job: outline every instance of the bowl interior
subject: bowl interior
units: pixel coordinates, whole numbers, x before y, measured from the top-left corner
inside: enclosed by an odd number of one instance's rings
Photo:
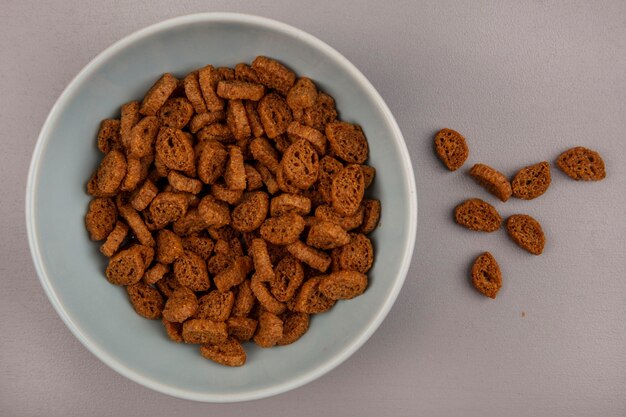
[[[44,128],[34,157],[28,194],[27,219],[34,258],[43,283],[56,309],[79,339],[102,360],[131,379],[160,391],[186,398],[209,401],[233,401],[263,397],[299,386],[334,367],[360,346],[382,321],[402,285],[413,246],[416,217],[416,201],[411,167],[400,132],[385,105],[366,80],[344,59],[326,45],[290,27],[267,20],[243,16],[210,14],[176,19],[134,34],[110,48],[94,60],[71,84],[53,110]],[[287,347],[263,349],[247,344],[248,362],[244,367],[233,369],[213,364],[199,356],[198,347],[172,343],[166,337],[159,321],[145,320],[134,313],[122,288],[110,285],[104,277],[105,259],[98,252],[98,243],[90,242],[82,222],[90,197],[84,192],[86,181],[101,158],[94,142],[100,119],[119,116],[119,105],[141,96],[164,71],[179,76],[206,64],[234,66],[237,62],[249,62],[259,54],[274,57],[286,63],[300,75],[309,77],[335,98],[341,119],[361,124],[368,138],[371,150],[369,163],[378,170],[372,193],[383,202],[383,210],[379,229],[373,233],[377,261],[370,273],[370,288],[361,296],[348,302],[340,302],[328,313],[314,317],[309,331],[299,342]]]

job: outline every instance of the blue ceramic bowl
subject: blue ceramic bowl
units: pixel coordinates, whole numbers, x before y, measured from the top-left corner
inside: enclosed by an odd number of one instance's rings
[[[370,337],[386,316],[403,284],[413,251],[417,218],[417,200],[413,173],[407,149],[395,120],[379,94],[363,75],[342,55],[315,37],[282,23],[249,15],[210,13],[180,17],[151,26],[128,36],[101,53],[81,71],[65,90],[52,109],[41,131],[31,163],[26,194],[26,219],[31,252],[41,282],[54,308],[77,338],[102,361],[126,377],[155,390],[182,398],[211,402],[234,402],[271,396],[300,386],[326,373],[344,361]],[[377,176],[371,193],[382,201],[382,216],[379,228],[372,235],[376,251],[375,265],[369,274],[370,286],[363,295],[351,301],[339,302],[330,312],[313,317],[309,332],[294,345],[264,350],[248,343],[248,361],[242,368],[227,368],[203,359],[195,346],[172,343],[166,338],[160,322],[143,319],[132,310],[123,288],[113,286],[104,278],[105,258],[98,253],[98,245],[88,239],[83,220],[89,198],[85,191],[85,183],[101,157],[94,144],[100,119],[118,116],[120,104],[139,98],[163,72],[171,72],[179,76],[206,64],[234,66],[237,62],[249,62],[257,55],[271,56],[286,63],[300,75],[310,77],[324,90],[334,97],[342,119],[361,124],[369,140],[371,164],[377,169]]]

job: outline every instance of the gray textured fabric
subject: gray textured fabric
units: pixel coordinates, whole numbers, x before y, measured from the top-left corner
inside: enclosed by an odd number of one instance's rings
[[[4,0],[0,9],[0,124],[3,129],[0,163],[1,193],[0,275],[3,281],[0,308],[0,414],[7,416],[95,416],[106,415],[159,416],[312,416],[320,414],[354,416],[408,415],[449,416],[626,416],[626,150],[626,1],[506,2],[317,1],[314,5],[287,1],[65,1]],[[406,284],[389,316],[369,342],[342,366],[309,385],[276,397],[244,404],[218,405],[182,401],[149,390],[123,378],[100,362],[75,339],[54,312],[40,286],[29,256],[24,223],[24,192],[28,165],[40,126],[63,88],[88,61],[110,44],[137,29],[176,15],[210,11],[237,11],[270,17],[306,30],[339,50],[368,77],[389,105],[403,131],[413,160],[418,188],[419,222],[416,249]],[[434,155],[431,136],[441,127],[450,127],[465,133],[471,150],[467,166],[481,161],[512,175],[520,167],[543,160],[551,161],[573,144],[593,147],[605,157],[608,178],[600,183],[575,183],[556,170],[548,193],[533,202],[514,200],[496,205],[503,216],[527,212],[541,221],[548,239],[544,255],[535,258],[515,246],[502,231],[491,234],[471,233],[452,223],[452,209],[460,200],[474,196],[494,201],[463,172],[448,173]],[[496,301],[489,300],[475,293],[468,280],[470,261],[483,250],[490,250],[500,262],[505,283]]]

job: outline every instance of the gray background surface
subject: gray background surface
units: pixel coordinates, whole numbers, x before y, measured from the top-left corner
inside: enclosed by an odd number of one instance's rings
[[[626,415],[626,192],[626,2],[554,2],[538,1],[492,2],[318,1],[301,4],[291,1],[254,2],[226,1],[49,1],[2,0],[0,12],[0,124],[2,128],[0,162],[0,278],[0,416],[173,416],[241,415],[258,416],[328,415],[365,416],[622,416]],[[416,249],[406,284],[388,318],[365,346],[336,370],[300,389],[265,400],[228,405],[194,403],[161,395],[123,378],[96,359],[72,335],[57,316],[41,288],[30,259],[24,223],[24,192],[29,161],[39,129],[52,105],[72,77],[98,53],[117,40],[142,27],[178,15],[209,11],[239,11],[277,19],[307,31],[339,50],[367,76],[388,103],[405,136],[415,169],[419,202],[419,222]],[[607,166],[607,180],[597,183],[576,183],[555,170],[549,193],[536,200],[499,203],[471,181],[464,171],[475,162],[490,163],[510,175],[524,165],[555,158],[572,145],[584,145],[601,151]],[[451,213],[457,202],[474,195],[494,203],[503,216],[519,212],[531,214],[542,222],[548,241],[544,254],[535,258],[515,246],[502,230],[491,235],[468,232],[453,223]],[[442,127],[452,127],[466,134],[472,152],[463,172],[449,173],[432,154],[432,134]],[[475,293],[467,277],[472,258],[488,249],[499,259],[505,283],[496,301],[489,300]]]

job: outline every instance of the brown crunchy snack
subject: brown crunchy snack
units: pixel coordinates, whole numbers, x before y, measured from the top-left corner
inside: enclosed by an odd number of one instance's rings
[[[332,180],[333,176],[344,168],[343,164],[336,159],[326,154],[319,162],[319,180],[317,187],[324,201],[330,204],[331,200],[331,196]]]
[[[268,168],[262,164],[258,163],[255,167],[261,176],[264,184],[266,187],[268,192],[273,195],[277,193],[280,189],[277,182],[275,178]]]
[[[199,157],[197,169],[199,178],[206,184],[214,184],[217,179],[222,175],[225,170],[228,157],[228,153],[224,147],[224,146],[217,142],[211,141],[205,145]]]
[[[97,197],[101,197],[112,196],[118,189],[126,173],[126,159],[122,153],[118,150],[114,149],[105,155],[94,176],[94,182],[95,190],[102,195],[91,194]]]
[[[286,100],[289,106],[294,112],[303,111],[303,109],[311,107],[315,104],[318,94],[317,89],[314,83],[311,79],[304,77],[298,79],[294,85],[290,89],[287,95]]]
[[[140,158],[154,154],[154,145],[156,136],[159,130],[159,122],[157,116],[148,116],[141,119],[131,130],[128,146],[128,157]]]
[[[260,82],[267,87],[275,90],[284,96],[287,95],[290,89],[295,84],[296,77],[295,73],[287,68],[276,60],[262,56],[257,56],[252,63],[252,67],[255,71]]]
[[[183,322],[195,313],[198,307],[198,301],[193,291],[187,287],[179,285],[171,294],[168,298],[162,313],[163,317],[167,320],[173,322]]]
[[[153,247],[152,247],[136,244],[135,246],[137,247],[142,258],[145,266],[146,266],[146,268],[151,264],[154,258],[154,252],[155,254]]]
[[[350,243],[350,237],[348,234],[339,224],[326,221],[319,221],[314,224],[311,227],[308,234],[306,243],[310,246],[320,249],[330,250]]]
[[[256,270],[256,274],[261,281],[268,281],[273,278],[274,272],[267,247],[267,243],[262,239],[257,238],[252,240],[250,248],[250,252],[254,263],[254,269]]]
[[[255,70],[248,65],[244,63],[240,63],[235,66],[234,71],[234,76],[236,80],[245,81],[253,83],[259,83],[258,75]]]
[[[182,323],[175,322],[171,322],[162,317],[162,323],[165,329],[166,333],[170,340],[179,343],[183,342],[182,333]]]
[[[259,191],[254,191],[245,194],[242,202],[234,208],[231,215],[232,219],[231,224],[234,229],[240,232],[248,232],[256,229],[261,226],[267,215],[269,207],[269,198],[266,193]]]
[[[345,216],[352,216],[359,208],[365,191],[363,173],[359,165],[349,165],[333,176],[331,187],[331,201],[333,209],[340,215]]]
[[[169,192],[161,192],[152,201],[148,209],[153,222],[160,228],[161,228],[172,222],[174,222],[182,218],[187,212],[188,202],[185,196],[181,193]]]
[[[318,180],[319,166],[319,161],[317,153],[309,141],[305,139],[300,139],[287,148],[280,162],[283,174],[297,187],[301,189],[306,189],[312,186]]]
[[[210,283],[206,263],[200,256],[193,252],[189,251],[184,251],[183,254],[174,261],[173,266],[174,275],[179,283],[194,291],[205,291],[209,289]]]
[[[114,119],[104,119],[101,123],[97,138],[97,146],[100,151],[106,154],[113,149],[121,149],[122,147],[120,128],[120,120]]]
[[[120,191],[134,191],[139,184],[147,175],[147,169],[144,168],[146,164],[142,163],[142,159],[147,159],[150,157],[138,158],[132,158],[128,157],[126,162],[127,164],[127,168],[125,176],[120,185]]]
[[[246,112],[252,135],[255,137],[261,137],[265,132],[257,110],[257,103],[252,101],[247,100],[243,102]]]
[[[455,171],[463,165],[467,159],[469,154],[469,150],[464,137],[459,133],[451,129],[446,128],[439,131],[436,135],[434,141],[435,150],[439,158],[450,171]]]
[[[165,73],[150,89],[144,97],[139,112],[145,116],[154,116],[174,91],[178,85],[178,80],[169,73]]]
[[[255,343],[260,347],[267,348],[274,346],[283,336],[283,321],[276,315],[269,312],[262,312],[259,317],[257,329],[253,338]]]
[[[281,346],[292,344],[298,340],[308,331],[310,319],[309,318],[309,314],[297,312],[289,312],[284,319],[283,328],[283,335],[276,345]]]
[[[172,170],[176,170],[186,172],[193,170],[195,166],[195,154],[191,139],[182,131],[178,129],[167,127],[162,127],[159,131],[156,141],[156,151],[157,155],[166,167]]]
[[[207,108],[201,91],[197,72],[192,72],[185,77],[183,81],[184,88],[186,96],[193,106],[195,112],[199,115],[207,112]]]
[[[227,125],[233,134],[234,138],[239,141],[249,138],[251,135],[251,130],[245,108],[241,100],[230,100],[228,104],[226,116]]]
[[[292,115],[285,100],[277,94],[271,93],[262,98],[259,102],[257,107],[257,111],[267,137],[274,138],[286,132],[287,128],[292,121]]]
[[[367,165],[361,165],[361,168],[363,172],[364,178],[365,188],[367,189],[373,182],[376,174],[376,170],[372,167]]]
[[[189,236],[182,239],[182,245],[184,250],[187,250],[195,253],[199,256],[206,261],[210,256],[212,252],[214,247],[214,241],[207,237],[195,236]]]
[[[276,149],[280,154],[284,154],[288,147],[291,146],[292,142],[293,142],[286,133],[283,133],[274,138],[273,138],[275,150]]]
[[[226,80],[234,80],[235,78],[235,74],[234,70],[228,67],[219,67],[215,70],[217,74],[217,76],[219,81]]]
[[[183,322],[182,332],[182,336],[185,343],[192,344],[198,344],[221,343],[227,339],[228,335],[228,328],[225,322],[216,322],[206,319],[190,319]]]
[[[118,208],[119,214],[126,222],[139,242],[143,245],[148,246],[154,246],[155,242],[153,237],[151,233],[147,228],[144,222],[139,214],[130,206],[125,205]]]
[[[263,138],[255,138],[250,144],[250,151],[252,152],[253,158],[257,160],[274,174],[275,174],[278,169],[279,165],[279,157],[277,152],[267,140]],[[259,169],[262,176],[263,174]]]
[[[235,300],[235,296],[233,292],[229,291],[221,292],[223,291],[214,290],[200,298],[198,308],[194,316],[197,319],[206,319],[218,322],[223,322],[227,320],[230,315]]]
[[[260,304],[265,310],[274,314],[282,314],[285,309],[285,304],[277,300],[268,288],[267,283],[273,279],[273,270],[270,278],[264,278],[258,272],[253,275],[251,281],[251,288],[254,295]]]
[[[322,92],[319,92],[314,105],[305,109],[299,121],[306,125],[314,128],[323,132],[327,124],[335,121],[337,117],[337,112],[334,99],[330,96]]]
[[[511,185],[506,177],[500,172],[484,164],[476,164],[471,169],[469,173],[479,184],[483,186],[492,194],[499,198],[501,201],[506,202],[512,194]]]
[[[156,319],[161,318],[161,314],[165,303],[161,294],[157,290],[146,284],[141,281],[127,286],[126,289],[133,309],[141,316],[148,319]]]
[[[289,212],[280,216],[267,218],[260,228],[260,235],[267,241],[276,245],[287,245],[297,240],[304,229],[305,225],[304,219],[299,215],[293,212]]]
[[[287,249],[294,257],[310,266],[318,271],[325,272],[330,265],[331,261],[330,256],[324,252],[313,248],[303,243],[299,240],[287,246]]]
[[[209,141],[214,140],[222,142],[232,142],[234,138],[233,133],[230,129],[227,124],[219,123],[213,123],[206,126],[196,133],[196,138],[201,142]]]
[[[344,122],[338,121],[326,124],[325,131],[327,137],[330,144],[330,149],[340,158],[350,164],[362,164],[368,159],[369,150],[367,140],[360,126]]]
[[[176,279],[172,273],[168,273],[160,280],[155,283],[155,286],[163,296],[167,299],[171,297],[174,292],[178,289],[182,287],[180,283]]]
[[[195,134],[203,128],[209,125],[223,121],[227,118],[225,112],[220,110],[220,111],[207,112],[194,115],[189,124],[189,129],[191,133]]]
[[[363,221],[359,229],[359,233],[368,234],[375,230],[378,225],[381,213],[381,204],[380,200],[374,199],[365,199],[362,204],[364,208],[364,212]]]
[[[240,256],[232,262],[227,255],[219,254],[212,258],[213,262],[221,260],[225,263],[217,268],[221,270],[214,276],[213,280],[216,286],[219,291],[227,291],[233,287],[238,286],[244,282],[248,273],[252,268],[252,262],[249,257]],[[210,270],[216,270],[212,264]]]
[[[145,262],[140,245],[136,245],[119,252],[110,258],[105,274],[109,282],[115,285],[130,285],[139,281],[143,275],[146,267]]]
[[[373,247],[369,238],[362,234],[350,234],[351,239],[349,243],[335,250],[338,254],[338,263],[340,270],[358,271],[364,274],[368,272],[372,267],[374,259],[374,254]]]
[[[117,209],[114,202],[109,198],[95,198],[90,201],[85,219],[85,224],[91,240],[95,240],[97,241],[106,239],[116,226],[117,216]]]
[[[231,146],[229,149],[229,157],[224,175],[224,177],[227,187],[232,190],[246,190],[246,175],[244,163],[244,158],[240,148],[237,146]]]
[[[597,181],[604,179],[606,177],[605,164],[600,154],[592,150],[582,147],[575,147],[566,151],[559,156],[556,162],[558,167],[567,175],[571,178],[576,180]]]
[[[156,196],[158,192],[158,189],[151,180],[146,180],[136,191],[132,196],[130,200],[130,203],[133,208],[138,211],[143,211],[152,201]]]
[[[244,167],[246,179],[246,190],[251,191],[257,190],[263,187],[263,179],[260,173],[251,165],[246,163]]]
[[[221,78],[212,65],[207,65],[207,66],[198,70],[198,78],[200,87],[206,106],[209,111],[215,111],[222,110],[224,106],[224,100],[217,95],[216,91],[217,85]]]
[[[276,181],[278,185],[280,190],[286,193],[296,194],[301,192],[301,189],[295,186],[292,180],[285,175],[284,176],[284,171],[282,165],[280,165],[276,173]]]
[[[238,80],[227,80],[225,81],[220,81],[217,86],[217,95],[225,99],[234,100],[246,100],[259,101],[264,96],[265,90],[264,86],[260,84]]]
[[[106,238],[105,242],[101,246],[99,251],[109,258],[115,254],[123,242],[127,235],[128,231],[128,226],[121,221],[117,221],[114,229],[110,232]]]
[[[229,207],[227,203],[217,200],[212,196],[209,195],[202,198],[198,207],[198,211],[207,226],[212,226],[218,228],[229,224],[231,220]]]
[[[169,266],[161,263],[157,263],[145,272],[142,279],[145,283],[150,285],[154,284],[163,278],[169,271]]]
[[[244,365],[246,361],[246,353],[239,341],[229,336],[224,342],[216,344],[205,344],[200,347],[200,352],[203,357],[222,365],[234,367]]]
[[[293,121],[288,126],[286,131],[289,138],[293,143],[299,140],[304,139],[310,142],[320,156],[325,155],[327,148],[327,140],[323,133],[311,127],[301,124],[297,121]]]
[[[484,295],[490,298],[495,299],[498,292],[502,285],[502,276],[499,266],[491,253],[486,252],[477,257],[472,266],[471,273],[472,283],[475,288]]]
[[[247,279],[237,286],[237,292],[234,305],[230,315],[233,317],[246,317],[250,312],[254,306],[256,299],[253,292],[251,288],[251,280]]]
[[[273,217],[277,217],[289,212],[293,212],[302,216],[303,216],[309,213],[311,209],[311,200],[304,196],[296,194],[285,193],[271,198],[270,205],[270,215]]]
[[[303,284],[295,300],[294,311],[309,314],[316,314],[328,311],[335,303],[336,301],[329,298],[320,291],[320,283],[324,276],[320,276],[311,278]]]
[[[258,323],[256,319],[249,318],[245,317],[230,317],[227,321],[229,337],[230,335],[241,342],[245,342],[251,340],[254,335]]]
[[[166,264],[171,264],[176,259],[183,254],[183,247],[181,239],[177,234],[169,230],[164,229],[158,231],[156,242],[156,257],[159,263]]]
[[[166,127],[170,127],[178,129],[183,129],[189,122],[194,112],[194,108],[192,104],[188,99],[181,97],[175,97],[167,100],[157,113],[158,118],[161,126]]]
[[[551,181],[550,168],[548,162],[540,162],[540,163],[529,166],[522,169],[517,173],[511,182],[512,191],[512,195],[517,198],[528,200],[536,198],[545,193],[549,186]]]
[[[366,275],[357,271],[344,270],[342,271],[334,272],[322,278],[319,285],[319,291],[327,297],[333,300],[344,300],[351,299],[362,294],[368,286],[368,280]]]
[[[240,203],[244,195],[243,190],[233,190],[229,188],[223,183],[214,183],[211,188],[211,195],[218,200],[223,201],[231,205],[235,205]]]
[[[139,112],[140,104],[138,101],[132,101],[125,104],[121,107],[120,127],[120,139],[124,149],[128,150],[129,148],[131,133],[132,129],[139,121],[141,117]]]
[[[507,219],[506,226],[507,231],[512,240],[519,246],[534,255],[540,255],[543,251],[545,244],[545,235],[539,222],[530,216],[522,214],[516,214],[511,216]]]
[[[477,231],[490,232],[497,230],[500,226],[502,221],[501,217],[495,208],[485,201],[478,199],[469,199],[455,207],[455,219],[457,223],[471,230]]]
[[[190,178],[176,171],[172,170],[168,174],[167,178],[169,183],[174,189],[178,191],[185,192],[193,194],[198,194],[202,189],[202,181],[192,178]]]
[[[269,281],[271,294],[280,302],[287,302],[294,296],[304,279],[304,271],[300,262],[290,254],[289,254],[280,260],[274,269],[274,275]]]

